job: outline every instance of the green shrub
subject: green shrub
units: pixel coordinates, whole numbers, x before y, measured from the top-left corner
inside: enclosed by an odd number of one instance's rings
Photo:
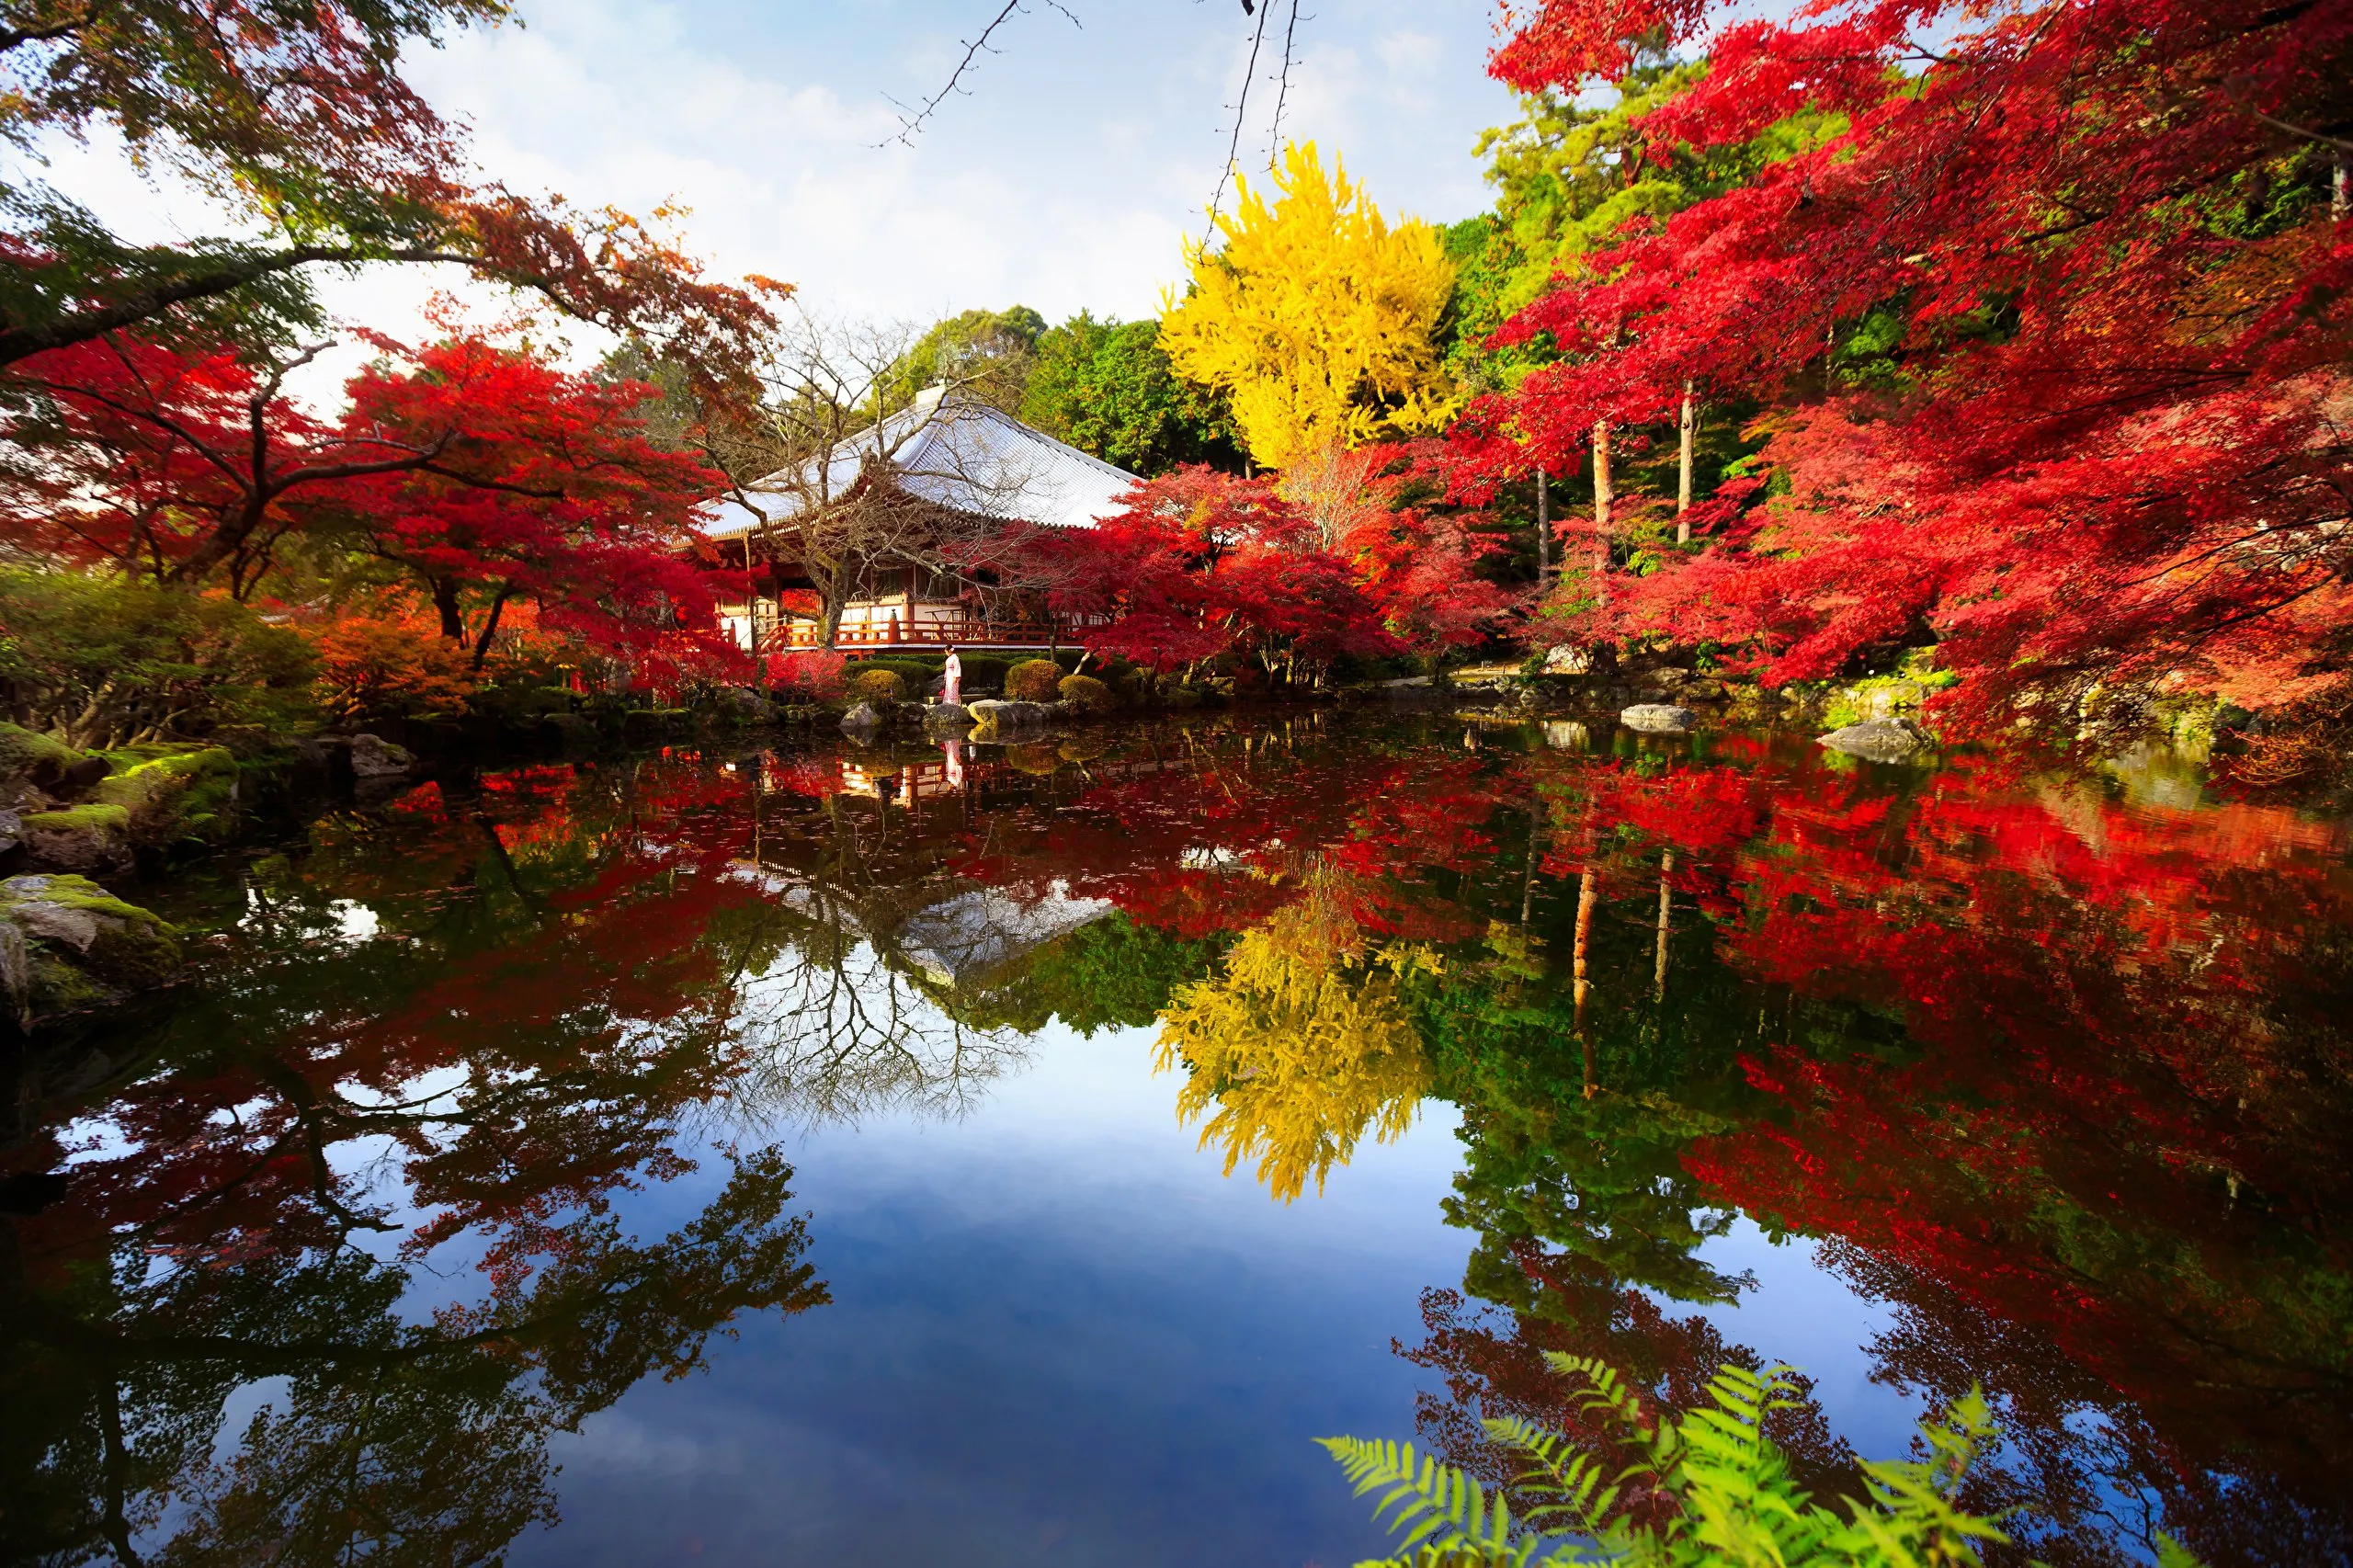
[[[1084,714],[1097,715],[1110,712],[1115,705],[1112,691],[1104,682],[1087,676],[1073,675],[1063,677],[1057,687],[1060,699]]]
[[[849,681],[849,694],[854,699],[877,703],[904,701],[907,683],[896,669],[870,666],[862,669]]]
[[[847,665],[845,673],[851,680],[863,672],[873,670],[888,670],[898,673],[909,692],[921,692],[934,680],[939,678],[944,664],[944,655],[935,659],[905,654],[881,654],[858,659]]]
[[[310,718],[309,686],[315,660],[309,641],[294,631],[266,623],[247,608],[223,597],[76,573],[0,568],[0,675],[32,717],[31,728],[51,732],[76,748],[103,749],[168,735],[200,737],[225,724],[257,724],[282,729]]]
[[[1816,1504],[1792,1479],[1786,1460],[1762,1431],[1768,1414],[1802,1408],[1802,1384],[1786,1366],[1757,1372],[1725,1364],[1707,1388],[1711,1403],[1683,1417],[1651,1414],[1611,1368],[1597,1360],[1546,1352],[1546,1361],[1588,1385],[1580,1403],[1587,1417],[1622,1440],[1595,1452],[1580,1451],[1579,1441],[1518,1418],[1484,1420],[1487,1437],[1528,1461],[1513,1488],[1524,1500],[1542,1498],[1515,1517],[1505,1495],[1405,1445],[1339,1437],[1321,1440],[1347,1470],[1358,1494],[1382,1493],[1376,1513],[1404,1535],[1404,1554],[1379,1568],[1444,1562],[1450,1568],[1554,1568],[1605,1563],[1633,1568],[1691,1568],[1731,1562],[1917,1568],[1980,1562],[1979,1542],[2008,1544],[1995,1520],[1964,1512],[1958,1503],[1964,1479],[1995,1435],[1984,1402],[1975,1391],[1919,1428],[1927,1459],[1861,1462],[1870,1497],[1843,1500],[1844,1513]],[[1672,1506],[1653,1510],[1653,1522],[1633,1525],[1617,1510],[1620,1498],[1646,1494]],[[2160,1536],[2162,1568],[2190,1568],[2194,1558]]]
[[[962,669],[962,687],[966,693],[1003,691],[1009,661],[1000,656],[985,654],[959,654]]]
[[[469,707],[473,712],[489,714],[509,723],[522,723],[574,711],[575,705],[574,694],[563,687],[521,686],[495,686],[477,689],[469,699]]]
[[[1032,658],[1014,665],[1005,676],[1005,694],[1009,699],[1042,703],[1056,700],[1063,673],[1060,665],[1051,660]]]

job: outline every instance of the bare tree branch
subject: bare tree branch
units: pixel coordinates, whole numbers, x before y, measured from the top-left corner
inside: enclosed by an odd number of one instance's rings
[[[888,146],[892,141],[912,147],[914,138],[949,96],[961,92],[961,80],[971,71],[982,52],[1001,52],[991,47],[991,38],[1017,12],[1025,8],[1021,0],[1009,0],[974,40],[967,41],[964,55],[952,71],[947,83],[914,111],[892,99],[894,108],[902,109],[901,131],[875,146]],[[1084,28],[1078,17],[1058,0],[1046,0],[1052,9],[1068,18],[1074,28]]]
[[[1234,107],[1234,119],[1228,156],[1209,211],[1211,235],[1214,233],[1216,219],[1227,187],[1236,172],[1239,142],[1245,121],[1247,100],[1271,7],[1256,10],[1250,52],[1243,84]],[[1250,0],[1243,0],[1245,15],[1251,14],[1253,7]]]
[[[1299,0],[1291,0],[1284,40],[1277,104],[1270,126],[1267,165],[1270,175],[1276,169],[1281,147],[1281,126],[1287,103],[1289,76],[1295,55],[1295,34],[1299,19]]]

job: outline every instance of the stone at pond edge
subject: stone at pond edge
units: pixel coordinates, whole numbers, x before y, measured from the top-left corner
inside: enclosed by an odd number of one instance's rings
[[[414,772],[415,764],[414,756],[404,748],[385,742],[373,734],[362,733],[352,736],[348,750],[349,765],[356,780],[405,778]]]
[[[1926,733],[1909,720],[1899,718],[1876,718],[1847,726],[1819,737],[1819,744],[1868,761],[1893,762],[1907,760],[1931,751],[1935,745]]]
[[[1630,706],[1621,711],[1619,722],[1627,728],[1648,733],[1681,733],[1688,732],[1696,722],[1697,716],[1692,710],[1673,704],[1647,703]]]
[[[134,758],[127,768],[99,781],[91,797],[98,802],[121,806],[130,813],[130,835],[137,845],[165,845],[189,840],[220,840],[234,826],[241,768],[232,752],[218,746],[184,746]]]
[[[840,721],[840,727],[845,733],[862,739],[870,736],[884,723],[883,717],[871,703],[862,701],[851,709]]]
[[[970,705],[968,711],[978,726],[977,738],[986,738],[1001,733],[1029,731],[1042,728],[1051,710],[1047,705],[1022,701],[984,699]]]
[[[1580,675],[1590,673],[1591,651],[1571,645],[1552,645],[1547,649],[1542,668],[1546,675]]]
[[[128,869],[133,862],[129,810],[118,804],[94,802],[22,815],[19,828],[28,856],[39,865],[64,872],[117,871]]]
[[[180,969],[181,955],[175,930],[148,911],[113,898],[101,887],[78,875],[23,875],[0,881],[0,986],[5,986],[8,1011],[20,1029],[54,1015],[107,1003],[169,982]]]
[[[925,710],[924,718],[925,727],[929,730],[960,731],[974,725],[978,722],[964,704],[941,702],[930,705]]]

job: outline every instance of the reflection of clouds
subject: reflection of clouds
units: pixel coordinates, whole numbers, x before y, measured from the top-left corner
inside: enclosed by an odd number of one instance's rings
[[[632,1417],[625,1410],[605,1412],[563,1443],[563,1460],[566,1470],[600,1470],[639,1480],[652,1476],[681,1477],[720,1473],[742,1473],[742,1451],[731,1443],[711,1443],[676,1430],[658,1429]]]

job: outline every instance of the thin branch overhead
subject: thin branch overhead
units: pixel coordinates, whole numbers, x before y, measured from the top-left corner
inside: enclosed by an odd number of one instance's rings
[[[951,96],[971,94],[964,84],[983,53],[1002,53],[993,41],[997,32],[1017,13],[1030,9],[1027,0],[1007,0],[973,40],[964,41],[964,53],[940,89],[914,108],[884,96],[900,112],[899,131],[876,146],[909,145]],[[1213,235],[1226,193],[1239,172],[1239,147],[1247,124],[1247,105],[1276,0],[1241,0],[1242,10],[1252,24],[1249,55],[1233,112],[1227,155],[1208,211],[1210,235]],[[1290,71],[1296,56],[1296,31],[1302,19],[1301,0],[1290,0],[1278,82],[1278,97],[1269,131],[1267,166],[1271,172],[1279,164],[1282,125],[1287,111]],[[1062,0],[1040,0],[1078,28],[1084,28],[1079,17]]]
[[[1277,104],[1270,126],[1267,166],[1270,174],[1276,170],[1280,155],[1282,121],[1287,105],[1290,71],[1295,55],[1295,35],[1299,19],[1299,0],[1291,0],[1284,41]]]
[[[1227,187],[1237,169],[1239,142],[1246,119],[1246,106],[1250,86],[1256,76],[1256,68],[1272,6],[1256,9],[1249,58],[1241,88],[1233,108],[1234,117],[1229,153],[1209,210],[1210,226],[1212,233]],[[1245,16],[1253,13],[1252,0],[1243,0]]]
[[[886,95],[886,100],[902,112],[900,131],[876,146],[886,146],[894,142],[912,147],[914,139],[950,96],[970,93],[961,84],[983,52],[1002,53],[992,45],[991,39],[1016,13],[1028,10],[1022,0],[1009,0],[974,40],[965,41],[965,51],[945,85],[918,107],[913,109]],[[1051,8],[1063,16],[1074,28],[1084,28],[1078,17],[1058,0],[1045,0]]]

